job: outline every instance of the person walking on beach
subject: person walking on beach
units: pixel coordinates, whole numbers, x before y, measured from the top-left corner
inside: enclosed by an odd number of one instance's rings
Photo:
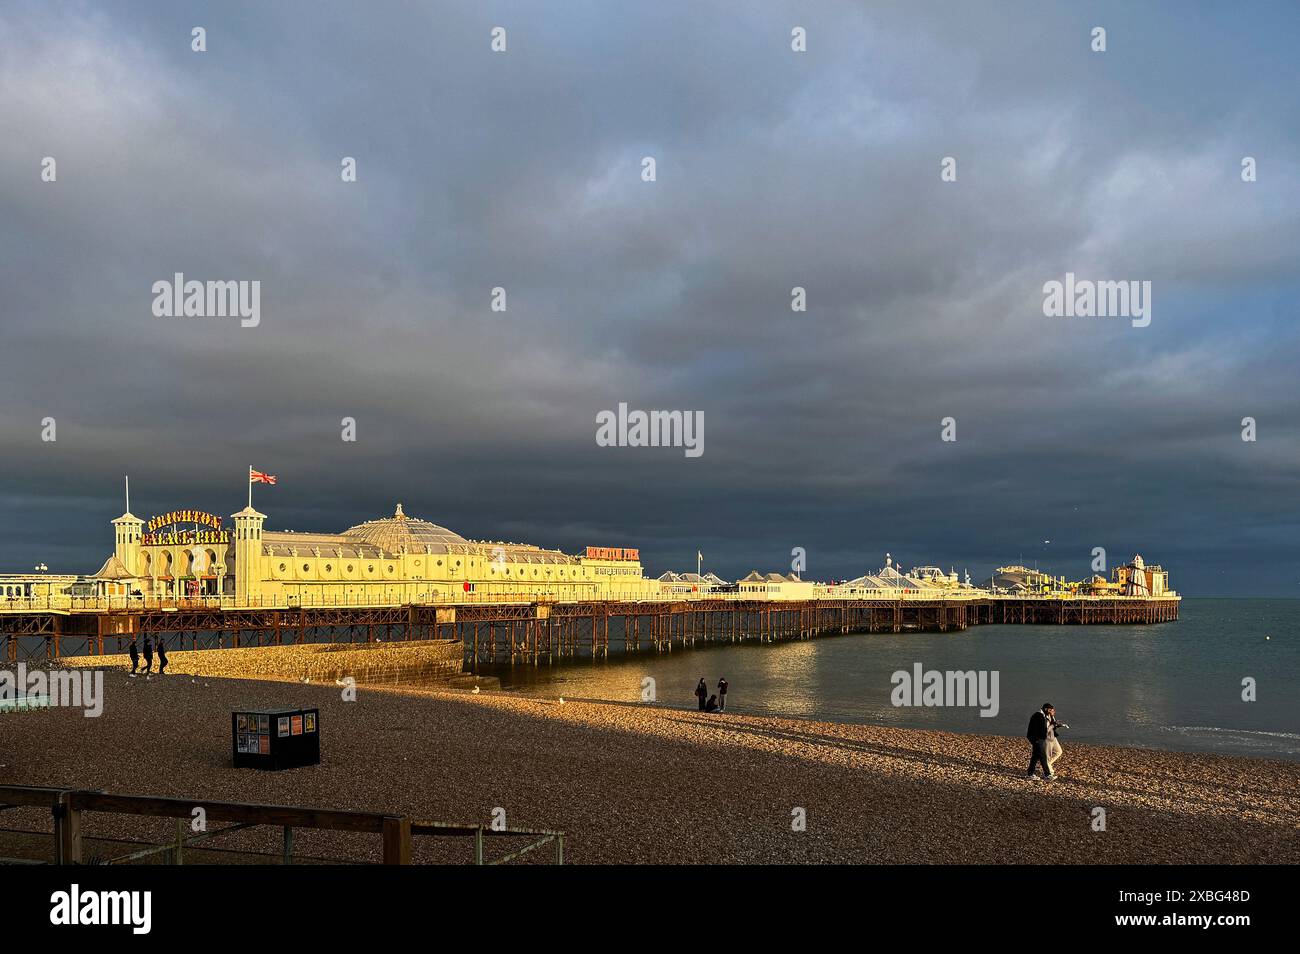
[[[701,677],[695,690],[695,694],[697,698],[699,710],[704,711],[706,707],[706,701],[708,694],[707,685],[703,677]]]
[[[728,681],[724,678],[720,678],[718,684],[718,693],[719,711],[725,711],[726,697],[728,689]]]
[[[1055,777],[1049,764],[1047,745],[1050,734],[1050,720],[1054,717],[1055,709],[1051,703],[1045,703],[1042,707],[1031,716],[1027,732],[1027,736],[1032,748],[1027,777],[1034,778],[1035,765],[1041,762],[1043,778],[1050,781]]]
[[[128,652],[132,665],[130,675],[132,678],[136,677],[139,664],[139,652],[135,637],[133,636],[129,645]]]
[[[1063,750],[1058,738],[1058,732],[1062,729],[1069,729],[1068,725],[1057,720],[1054,709],[1048,719],[1048,737],[1046,745],[1047,753],[1047,765],[1052,777],[1056,775],[1054,766],[1061,756]]]
[[[168,662],[164,643],[164,639],[160,637],[157,644],[157,651],[159,663],[159,676],[164,675]]]
[[[143,651],[146,665],[144,671],[147,679],[152,671],[153,659],[153,647],[150,637],[145,636]]]

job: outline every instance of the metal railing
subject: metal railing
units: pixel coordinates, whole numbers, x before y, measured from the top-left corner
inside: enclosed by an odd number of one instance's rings
[[[523,604],[542,602],[661,602],[711,600],[745,601],[870,600],[935,601],[964,602],[982,600],[1149,601],[1182,599],[1175,591],[1156,596],[1137,596],[1060,593],[1010,594],[942,589],[904,590],[871,590],[830,586],[791,590],[750,591],[648,592],[642,588],[605,588],[595,593],[541,586],[528,592],[453,591],[405,593],[397,596],[297,595],[261,596],[239,600],[233,595],[182,597],[155,596],[87,597],[57,596],[0,598],[0,613],[61,612],[110,612],[179,611],[197,609],[283,609],[392,607],[408,605],[439,606]]]

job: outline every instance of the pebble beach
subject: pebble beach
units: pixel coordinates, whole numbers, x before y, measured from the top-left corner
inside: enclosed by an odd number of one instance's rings
[[[98,788],[111,792],[394,812],[425,820],[485,824],[499,807],[510,826],[564,831],[566,863],[976,863],[980,864],[1067,863],[1300,863],[1300,763],[1104,746],[1068,745],[1054,782],[1026,780],[1027,744],[1021,739],[693,711],[685,707],[527,698],[498,693],[361,687],[349,702],[337,685],[184,674],[179,652],[167,677],[133,678],[105,657],[103,716],[86,719],[78,709],[40,709],[0,716],[0,783]],[[234,709],[317,705],[321,711],[322,765],[278,772],[231,768],[230,712]],[[298,843],[301,854],[324,860],[378,861],[376,839],[304,831]],[[87,835],[111,838],[159,837],[156,823],[100,816],[87,822]],[[466,848],[447,839],[417,839],[416,861],[467,861]],[[1,855],[35,857],[48,853],[48,840],[0,832]],[[265,829],[228,836],[231,847],[273,851],[280,832]],[[5,812],[9,828],[49,826],[40,812],[24,809]],[[1096,807],[1105,809],[1105,830],[1096,830]]]

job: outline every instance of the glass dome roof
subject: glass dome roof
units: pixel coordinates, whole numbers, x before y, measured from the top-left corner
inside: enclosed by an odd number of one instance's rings
[[[362,544],[378,547],[389,553],[396,553],[404,546],[408,552],[422,551],[426,546],[469,543],[466,539],[451,530],[424,520],[406,516],[399,502],[392,517],[368,521],[350,528],[341,535]]]

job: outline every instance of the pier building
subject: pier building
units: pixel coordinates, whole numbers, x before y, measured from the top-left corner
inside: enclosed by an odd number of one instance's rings
[[[357,606],[546,601],[559,602],[733,599],[754,601],[895,600],[965,601],[994,597],[1178,599],[1162,566],[1147,565],[1140,556],[1115,570],[1113,583],[1098,577],[1076,584],[1021,566],[1000,567],[991,588],[972,587],[969,577],[931,565],[914,566],[908,573],[888,553],[881,569],[843,582],[805,580],[800,574],[752,571],[731,584],[712,573],[665,573],[656,578],[645,576],[638,548],[592,545],[574,554],[526,543],[472,539],[438,523],[408,515],[399,502],[391,515],[369,520],[336,532],[304,532],[268,529],[266,515],[249,506],[225,519],[207,511],[183,508],[142,520],[128,509],[113,521],[114,546],[96,573],[81,577],[40,573],[0,576],[0,604],[12,610],[74,604],[89,610],[88,601],[233,607]]]
[[[441,602],[469,592],[483,597],[531,594],[567,599],[584,599],[613,596],[634,599],[660,595],[659,582],[645,578],[636,548],[592,547],[573,555],[524,543],[473,540],[443,526],[406,514],[400,502],[391,516],[367,521],[336,533],[276,531],[265,528],[267,516],[250,507],[233,514],[230,528],[216,515],[196,510],[175,511],[144,521],[129,512],[114,520],[116,548],[95,579],[129,585],[131,593],[147,597],[230,596],[238,605]]]

